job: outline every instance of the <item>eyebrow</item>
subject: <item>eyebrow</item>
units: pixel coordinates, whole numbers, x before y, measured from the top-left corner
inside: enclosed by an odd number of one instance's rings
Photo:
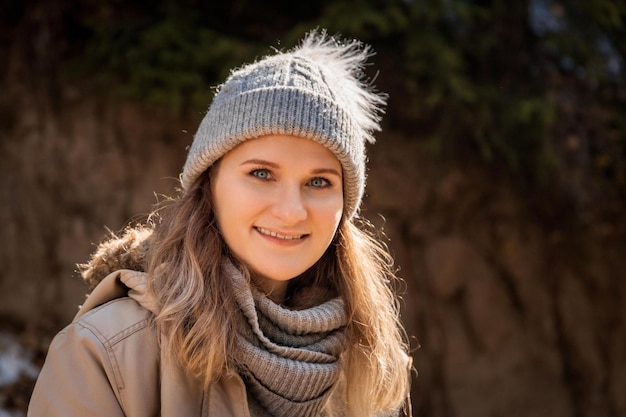
[[[281,168],[279,164],[273,162],[260,159],[250,159],[241,163],[240,165],[251,165],[249,164],[269,166],[276,169]],[[317,168],[312,171],[313,174],[328,174],[335,175],[340,178],[342,177],[341,173],[337,170],[333,168]]]
[[[250,159],[241,163],[240,165],[247,165],[251,164],[258,165],[264,165],[269,166],[273,168],[279,168],[279,165],[273,162],[268,161],[259,159]]]
[[[332,168],[321,168],[313,170],[312,174],[330,174],[335,175],[340,178],[341,178],[341,173],[336,170]]]

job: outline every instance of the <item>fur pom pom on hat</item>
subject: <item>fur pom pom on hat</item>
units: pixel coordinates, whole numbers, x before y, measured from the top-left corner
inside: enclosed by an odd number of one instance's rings
[[[308,34],[296,48],[285,52],[278,52],[234,71],[220,87],[195,136],[181,175],[183,189],[188,189],[200,175],[227,152],[246,140],[272,134],[294,135],[316,141],[333,152],[343,166],[344,212],[349,219],[358,212],[365,186],[365,141],[374,142],[373,132],[380,129],[380,114],[387,98],[364,81],[363,68],[370,53],[369,48],[356,41],[343,42],[322,32],[315,31]]]

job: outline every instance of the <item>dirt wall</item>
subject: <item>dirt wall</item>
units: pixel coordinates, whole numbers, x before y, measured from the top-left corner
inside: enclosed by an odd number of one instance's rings
[[[421,345],[413,354],[419,375],[413,385],[413,403],[417,415],[470,417],[501,416],[625,416],[626,402],[622,393],[626,380],[626,290],[620,271],[624,271],[624,242],[616,225],[584,223],[573,206],[551,194],[533,195],[505,176],[495,177],[477,164],[455,165],[431,157],[413,138],[400,136],[388,130],[370,150],[369,186],[363,213],[386,231],[406,285],[403,316],[414,347]],[[96,100],[77,88],[63,87],[53,99],[35,89],[20,89],[13,83],[0,103],[0,194],[0,242],[0,319],[16,328],[42,329],[47,340],[71,319],[86,290],[75,272],[75,264],[84,261],[108,228],[115,230],[149,212],[159,193],[171,194],[200,114],[185,120],[162,111],[109,99]]]

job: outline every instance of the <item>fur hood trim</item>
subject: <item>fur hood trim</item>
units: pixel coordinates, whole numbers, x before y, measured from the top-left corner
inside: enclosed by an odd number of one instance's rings
[[[141,225],[134,227],[129,227],[119,236],[112,233],[110,238],[99,244],[96,250],[87,263],[78,265],[79,271],[82,277],[88,285],[90,292],[108,275],[115,271],[125,269],[143,272],[146,271],[146,256],[153,234],[153,228]]]

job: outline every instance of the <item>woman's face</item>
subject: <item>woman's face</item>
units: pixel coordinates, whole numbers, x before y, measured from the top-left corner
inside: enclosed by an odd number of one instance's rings
[[[299,137],[280,135],[269,135],[244,142],[226,154],[214,168],[212,180],[212,190],[216,218],[225,242],[236,257],[250,269],[260,285],[274,297],[279,299],[283,296],[288,281],[310,268],[323,254],[333,239],[343,213],[342,165],[330,150],[317,142]]]

